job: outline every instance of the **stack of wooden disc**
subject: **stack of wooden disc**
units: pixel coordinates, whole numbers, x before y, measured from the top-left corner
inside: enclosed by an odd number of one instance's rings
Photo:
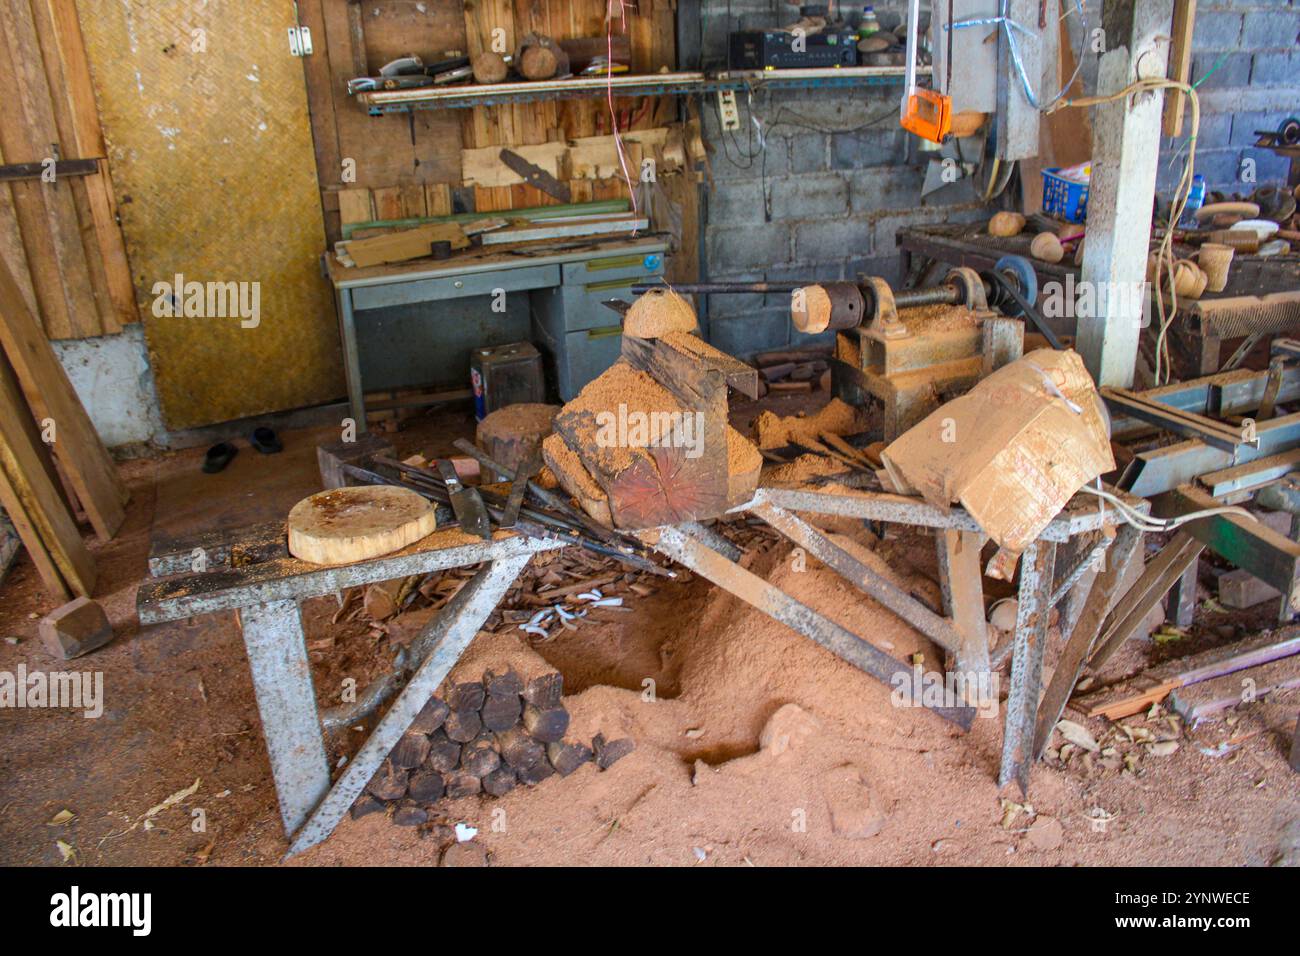
[[[570,717],[562,701],[562,674],[551,672],[525,682],[512,668],[486,671],[481,681],[452,684],[443,699],[435,697],[422,709],[351,809],[353,819],[391,809],[394,824],[416,826],[429,822],[432,806],[444,798],[454,799],[485,793],[499,798],[522,784],[533,786],[554,775],[567,776],[592,760],[603,771],[635,748],[630,737],[608,742],[598,733],[590,746],[565,739]]]

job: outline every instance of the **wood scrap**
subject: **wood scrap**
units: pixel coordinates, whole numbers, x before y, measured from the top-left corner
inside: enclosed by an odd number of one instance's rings
[[[302,500],[291,509],[288,520],[288,549],[295,557],[318,564],[352,563],[396,551],[432,533],[437,525],[433,504],[414,491],[387,485],[371,485],[327,490]]]
[[[1192,726],[1205,719],[1219,714],[1240,704],[1252,702],[1277,691],[1300,687],[1300,655],[1285,658],[1193,684],[1174,688],[1169,695],[1169,706]]]

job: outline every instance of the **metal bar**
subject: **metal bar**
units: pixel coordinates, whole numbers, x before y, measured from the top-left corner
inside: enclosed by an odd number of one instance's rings
[[[1181,576],[1175,581],[1169,593],[1168,608],[1176,626],[1180,628],[1188,628],[1193,623],[1197,592],[1199,561],[1191,561]]]
[[[1236,464],[1242,464],[1300,446],[1300,412],[1258,423],[1256,427],[1257,445],[1238,446],[1235,463],[1232,455],[1198,440],[1193,440],[1138,453],[1126,468],[1119,485],[1133,495],[1143,498],[1151,498],[1194,480],[1200,475]]]
[[[1272,455],[1239,465],[1201,475],[1198,479],[1199,483],[1205,486],[1212,496],[1218,497],[1254,488],[1276,480],[1295,470],[1300,470],[1300,449],[1293,449],[1276,455]]]
[[[675,527],[670,526],[645,532],[648,544],[776,620],[815,642],[887,685],[897,687],[902,680],[910,687],[914,678],[912,669],[749,571],[732,562]],[[964,729],[968,730],[976,712],[972,707],[928,707],[931,711]]]
[[[1105,564],[1099,572],[1053,672],[1053,676],[1038,712],[1032,751],[1035,759],[1040,758],[1082,672],[1116,592],[1134,555],[1139,553],[1142,542],[1142,532],[1127,524],[1119,529]]]
[[[43,180],[48,176],[51,182],[63,177],[75,177],[93,175],[99,172],[99,159],[58,160],[49,163],[41,162],[0,165],[0,182],[31,180]]]
[[[1021,562],[1018,608],[1011,668],[1011,685],[1007,701],[1002,754],[998,782],[999,789],[1014,781],[1023,795],[1027,791],[1030,768],[1033,761],[1033,737],[1040,690],[1049,611],[1048,603],[1054,574],[1056,544],[1039,540],[1025,549]]]
[[[479,541],[454,547],[435,547],[413,553],[389,556],[349,565],[304,569],[304,563],[294,559],[266,561],[235,572],[219,572],[146,582],[139,589],[137,603],[141,624],[152,624],[221,611],[238,609],[254,604],[324,595],[359,585],[526,555],[572,545],[573,540],[548,540],[513,534],[486,542]]]
[[[980,556],[985,536],[980,533],[943,529],[935,533],[940,582],[945,609],[960,641],[954,654],[956,670],[963,673],[987,673],[990,669],[990,650],[983,598],[982,570]]]
[[[793,514],[769,503],[756,506],[750,510],[775,530],[809,552],[860,590],[954,655],[965,653],[963,637],[950,621],[936,614],[902,589],[836,545],[821,533]]]
[[[1234,455],[1243,443],[1242,430],[1200,415],[1185,411],[1150,400],[1124,390],[1104,387],[1100,391],[1101,396],[1112,412],[1119,411],[1164,430],[1199,441]]]
[[[294,838],[285,858],[295,855],[327,838],[359,795],[376,770],[459,659],[489,615],[530,559],[531,555],[518,555],[496,560],[478,572],[448,603],[440,614],[438,628],[441,633],[432,638],[432,650],[338,779]]]
[[[1052,593],[1049,603],[1049,607],[1056,607],[1080,580],[1090,567],[1096,567],[1100,558],[1112,544],[1111,539],[1103,537],[1102,541],[1082,554],[1068,571]]]
[[[683,531],[732,562],[739,561],[743,555],[742,550],[720,533],[715,530],[696,521],[688,521],[676,525]]]
[[[1187,531],[1234,566],[1241,568],[1278,590],[1284,597],[1284,605],[1295,611],[1300,610],[1300,591],[1297,587],[1297,579],[1300,575],[1300,545],[1292,541],[1260,522],[1229,514],[1212,516],[1184,525]],[[1161,516],[1184,514],[1218,506],[1220,502],[1194,486],[1184,485],[1160,500],[1159,509]]]
[[[1104,624],[1099,646],[1088,663],[1092,671],[1097,672],[1135,631],[1150,612],[1161,600],[1188,567],[1194,568],[1205,545],[1197,540],[1187,531],[1180,531],[1164,547],[1155,558],[1147,563],[1140,577],[1115,606]]]
[[[329,769],[324,747],[298,603],[293,600],[280,600],[241,608],[238,615],[285,832],[291,835],[304,821],[329,787]]]
[[[352,290],[347,288],[337,288],[337,298],[340,332],[343,349],[344,369],[350,409],[357,435],[365,434],[367,428],[364,389],[362,385],[358,343],[353,306]]]

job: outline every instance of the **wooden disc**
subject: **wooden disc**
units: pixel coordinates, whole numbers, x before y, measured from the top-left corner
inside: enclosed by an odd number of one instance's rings
[[[803,287],[792,294],[791,318],[798,331],[807,334],[816,334],[826,330],[829,326],[832,310],[831,298],[824,287],[820,285],[812,285]]]
[[[475,81],[480,84],[494,84],[504,81],[508,73],[508,68],[504,59],[501,55],[490,50],[485,50],[475,55],[471,62],[472,70]]]
[[[288,549],[295,557],[317,564],[349,563],[391,553],[432,533],[436,527],[434,506],[413,490],[391,486],[358,486],[323,491],[298,502],[290,512],[288,519]]]

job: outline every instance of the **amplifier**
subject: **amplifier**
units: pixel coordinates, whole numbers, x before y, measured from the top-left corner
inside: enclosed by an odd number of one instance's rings
[[[729,35],[729,70],[744,70],[790,69],[847,66],[854,66],[858,64],[857,37],[849,28],[829,28],[819,33],[802,36],[802,51],[794,50],[797,34],[781,31],[740,31]]]

